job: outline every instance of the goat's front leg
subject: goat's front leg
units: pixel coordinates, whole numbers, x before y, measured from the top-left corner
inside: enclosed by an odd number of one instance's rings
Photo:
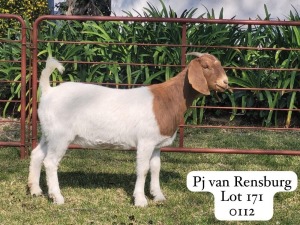
[[[152,154],[150,161],[151,180],[150,187],[150,192],[153,196],[154,197],[154,201],[162,201],[166,200],[161,190],[160,185],[159,177],[161,164],[160,155],[160,149],[155,149],[153,153]]]
[[[151,147],[147,146],[144,142],[144,144],[139,144],[138,148],[137,149],[137,162],[136,169],[137,177],[134,192],[133,194],[134,198],[134,202],[135,206],[145,207],[148,204],[146,199],[144,190],[146,177],[150,167],[150,159],[152,155],[154,148],[155,147],[151,145]]]

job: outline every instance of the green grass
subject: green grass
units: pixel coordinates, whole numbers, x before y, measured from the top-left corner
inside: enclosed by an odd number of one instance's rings
[[[252,149],[289,150],[298,150],[299,148],[300,140],[298,140],[300,136],[300,132],[294,131],[261,131],[235,130],[219,129],[219,128],[214,130],[210,129],[188,129],[184,132],[185,136],[185,147],[220,148]]]
[[[276,194],[274,198],[274,217],[268,222],[234,222],[218,221],[214,215],[214,202],[213,195],[209,193],[194,193],[189,191],[186,186],[186,176],[190,171],[197,170],[217,171],[238,170],[256,171],[257,170],[280,171],[284,170],[293,171],[299,174],[300,170],[300,157],[287,156],[247,155],[201,154],[167,153],[162,153],[162,163],[161,180],[162,188],[167,198],[166,203],[158,204],[153,202],[149,194],[149,184],[146,185],[149,206],[145,208],[138,208],[133,206],[131,197],[135,182],[135,153],[131,152],[96,150],[74,150],[68,151],[61,164],[59,171],[60,186],[65,199],[65,204],[61,206],[53,205],[48,199],[46,195],[42,197],[32,197],[26,194],[26,188],[29,160],[19,160],[18,149],[14,148],[0,148],[0,224],[202,224],[296,224],[300,224],[300,192],[297,188],[294,192]],[[186,134],[186,145],[192,147],[252,148],[273,149],[297,149],[299,142],[299,132],[248,132],[221,130],[188,130]],[[46,192],[45,174],[43,170],[42,177],[42,188]]]

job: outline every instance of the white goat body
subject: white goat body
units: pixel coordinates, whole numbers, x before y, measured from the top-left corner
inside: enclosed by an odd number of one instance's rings
[[[159,179],[160,165],[160,152],[159,148],[169,145],[173,142],[180,119],[195,97],[201,94],[209,94],[209,90],[225,91],[228,87],[228,79],[220,63],[215,57],[208,54],[204,54],[195,59],[178,75],[165,83],[127,90],[109,88],[96,85],[70,82],[54,87],[50,87],[49,77],[56,67],[61,73],[65,68],[56,60],[52,58],[47,59],[46,67],[42,72],[40,83],[42,94],[38,111],[43,135],[39,144],[32,152],[28,182],[29,189],[32,195],[40,195],[42,191],[39,185],[40,174],[42,163],[45,165],[49,196],[58,204],[65,203],[60,191],[57,175],[58,166],[70,143],[76,143],[86,147],[109,148],[120,148],[124,149],[137,148],[137,178],[134,192],[135,206],[146,206],[147,202],[144,192],[145,178],[150,168],[151,175],[150,191],[156,201],[166,200],[160,189]]]
[[[107,144],[125,149],[137,147],[138,141],[148,139],[155,140],[154,147],[160,147],[169,137],[165,137],[160,134],[152,109],[153,96],[148,88],[143,87],[129,90],[119,89],[115,89],[94,85],[70,82],[62,84],[50,90],[45,94],[42,95],[38,111],[43,132],[48,138],[53,137],[54,141],[63,137],[71,141],[85,147],[100,147]],[[59,136],[47,135],[53,133]]]

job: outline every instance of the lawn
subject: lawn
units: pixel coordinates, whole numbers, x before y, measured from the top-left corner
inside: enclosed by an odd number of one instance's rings
[[[189,191],[186,186],[186,177],[189,172],[194,170],[217,171],[241,170],[246,171],[293,171],[299,174],[300,157],[292,156],[244,155],[162,153],[162,163],[161,180],[162,188],[167,198],[165,203],[159,204],[152,201],[148,190],[150,185],[146,185],[147,195],[150,199],[148,208],[138,208],[133,205],[131,196],[134,188],[135,180],[135,152],[96,150],[70,150],[63,159],[59,171],[60,186],[65,199],[65,204],[58,206],[51,203],[46,195],[42,197],[32,197],[26,194],[26,188],[29,160],[19,160],[18,149],[14,148],[0,148],[0,224],[202,224],[300,224],[300,191],[285,193],[277,193],[274,198],[274,216],[270,221],[242,222],[218,221],[214,215],[214,199],[211,193],[194,193]],[[297,149],[300,143],[298,132],[273,132],[253,131],[249,132],[221,130],[205,130],[190,130],[186,132],[186,145],[190,147],[209,147],[255,149]],[[46,194],[45,172],[42,172],[42,187]]]

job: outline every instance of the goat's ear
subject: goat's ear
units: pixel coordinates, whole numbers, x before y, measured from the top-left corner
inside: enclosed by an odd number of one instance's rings
[[[202,67],[199,59],[193,59],[188,66],[188,78],[189,82],[193,88],[194,89],[200,93],[205,95],[209,95],[210,93],[206,79],[204,76],[203,69],[203,67]]]

